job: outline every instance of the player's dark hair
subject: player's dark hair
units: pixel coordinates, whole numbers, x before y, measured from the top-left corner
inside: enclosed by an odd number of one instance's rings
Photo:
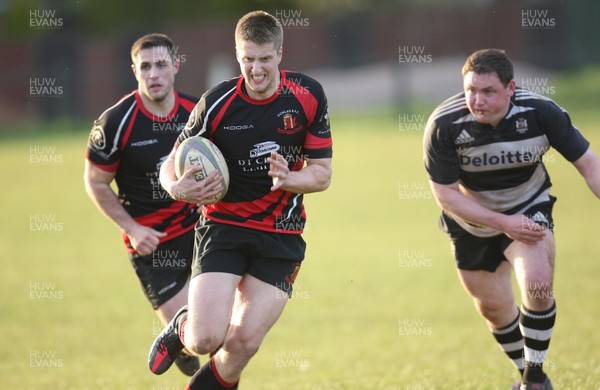
[[[510,60],[504,50],[496,49],[483,49],[475,52],[468,57],[462,69],[463,78],[467,73],[472,71],[477,74],[489,74],[495,72],[505,87],[514,77],[513,66]]]
[[[264,44],[273,43],[276,51],[277,51],[282,47],[283,41],[283,29],[281,23],[272,15],[264,11],[254,11],[245,15],[238,21],[235,32],[235,37],[236,43],[239,41],[249,41],[260,45]]]
[[[142,50],[147,48],[158,47],[166,47],[168,52],[173,59],[174,52],[174,46],[173,41],[167,35],[159,33],[151,33],[143,36],[134,42],[131,49],[131,54],[132,62],[135,63],[138,53]]]

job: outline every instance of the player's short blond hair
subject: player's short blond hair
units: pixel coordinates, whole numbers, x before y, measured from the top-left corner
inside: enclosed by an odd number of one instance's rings
[[[283,29],[281,24],[274,16],[264,11],[253,11],[245,15],[238,21],[235,32],[235,39],[236,43],[243,41],[247,41],[262,45],[263,44],[273,43],[275,51],[279,51],[283,43]]]

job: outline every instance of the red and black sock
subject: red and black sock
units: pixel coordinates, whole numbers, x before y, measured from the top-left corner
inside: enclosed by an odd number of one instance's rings
[[[177,326],[177,332],[179,336],[181,342],[185,345],[185,336],[184,338],[185,332],[185,325],[187,322],[187,312],[186,312],[179,318],[178,318],[176,326]]]
[[[216,369],[213,357],[208,362],[201,367],[192,378],[186,390],[234,390],[238,388],[238,382],[232,384],[227,382],[222,379]]]

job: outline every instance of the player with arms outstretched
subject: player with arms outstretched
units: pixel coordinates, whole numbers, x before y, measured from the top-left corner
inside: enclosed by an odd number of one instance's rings
[[[243,370],[283,311],[304,257],[305,243],[301,236],[306,219],[302,194],[323,191],[330,185],[332,148],[326,97],[319,83],[304,74],[279,69],[282,53],[283,31],[280,23],[270,14],[256,10],[239,19],[235,33],[236,53],[242,75],[223,82],[203,95],[176,146],[189,136],[208,137],[221,150],[228,164],[230,176],[230,187],[224,199],[217,203],[203,206],[201,220],[196,229],[196,243],[188,309],[182,311],[158,337],[150,351],[149,366],[154,373],[161,374],[171,365],[173,357],[184,347],[197,354],[212,353],[212,357],[191,380],[188,388],[201,390],[236,388]],[[173,151],[161,169],[161,183],[174,198],[188,202],[206,204],[208,198],[220,191],[215,171],[198,184],[192,179],[193,167],[177,181],[174,174]]]

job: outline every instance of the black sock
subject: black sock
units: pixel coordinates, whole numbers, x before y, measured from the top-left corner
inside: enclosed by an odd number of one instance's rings
[[[519,371],[521,375],[523,375],[524,369],[524,361],[523,357],[524,353],[524,340],[519,325],[520,314],[517,314],[516,319],[507,326],[500,329],[491,329],[493,335],[501,348],[512,361],[514,365]]]
[[[546,375],[543,370],[543,364],[548,350],[551,337],[556,316],[556,305],[553,303],[552,307],[546,311],[537,312],[529,310],[523,306],[521,308],[520,325],[521,331],[525,339],[524,357],[525,359],[525,370],[523,376],[523,383],[542,383],[546,380]]]
[[[186,390],[221,390],[226,389],[233,390],[238,388],[238,382],[231,384],[224,381],[219,375],[215,367],[214,358],[211,358],[208,362],[201,367],[192,378]]]

